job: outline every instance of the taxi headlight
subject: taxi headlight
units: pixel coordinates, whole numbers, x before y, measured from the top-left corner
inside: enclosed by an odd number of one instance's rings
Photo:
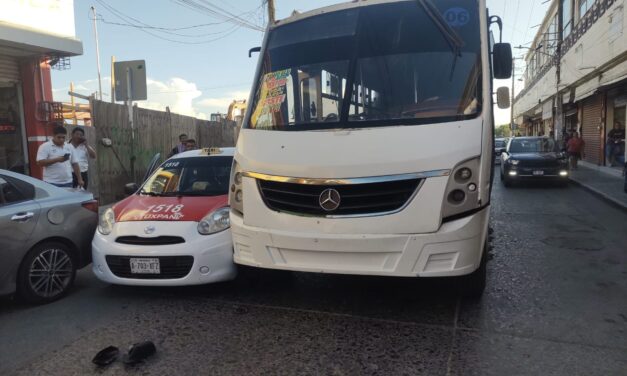
[[[198,231],[201,235],[208,235],[223,231],[230,227],[229,211],[229,207],[223,207],[207,215],[199,222],[197,227]]]
[[[115,223],[115,214],[112,208],[109,208],[100,216],[99,221],[98,230],[101,234],[105,235],[109,235],[112,231]]]

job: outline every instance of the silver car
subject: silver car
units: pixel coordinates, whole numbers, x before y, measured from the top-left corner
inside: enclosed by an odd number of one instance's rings
[[[0,169],[0,295],[9,295],[15,293],[25,301],[36,303],[44,303],[56,300],[64,296],[72,285],[77,270],[91,263],[91,242],[98,222],[98,203],[91,194],[84,191],[68,191],[27,176]]]

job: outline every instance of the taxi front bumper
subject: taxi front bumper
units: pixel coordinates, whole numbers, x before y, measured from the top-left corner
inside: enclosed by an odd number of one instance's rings
[[[107,283],[125,285],[158,286],[177,286],[205,284],[233,279],[236,275],[236,267],[233,261],[233,250],[230,229],[211,235],[202,235],[197,232],[196,222],[161,222],[141,221],[116,223],[111,234],[105,236],[96,231],[92,244],[93,271],[97,278]],[[160,275],[131,274],[130,270],[129,257],[138,258],[158,258],[162,266]],[[124,236],[139,236],[143,239],[157,239],[164,236],[172,236],[181,237],[185,242],[178,244],[123,244],[115,240]],[[151,225],[156,229],[150,236],[144,235],[144,229]]]

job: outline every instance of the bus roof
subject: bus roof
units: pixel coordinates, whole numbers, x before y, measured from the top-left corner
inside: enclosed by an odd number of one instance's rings
[[[354,0],[349,2],[345,2],[315,9],[301,13],[295,12],[289,17],[276,21],[274,25],[271,25],[271,29],[290,23],[315,16],[358,7],[363,7],[373,5],[388,3],[404,2],[410,0]]]

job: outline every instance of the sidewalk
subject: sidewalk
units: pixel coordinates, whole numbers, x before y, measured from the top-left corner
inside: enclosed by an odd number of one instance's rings
[[[623,191],[624,183],[624,178],[614,171],[604,171],[604,169],[594,166],[580,163],[578,170],[570,170],[570,180],[574,183],[580,186],[603,199],[613,204],[617,207],[627,211],[627,193]]]

